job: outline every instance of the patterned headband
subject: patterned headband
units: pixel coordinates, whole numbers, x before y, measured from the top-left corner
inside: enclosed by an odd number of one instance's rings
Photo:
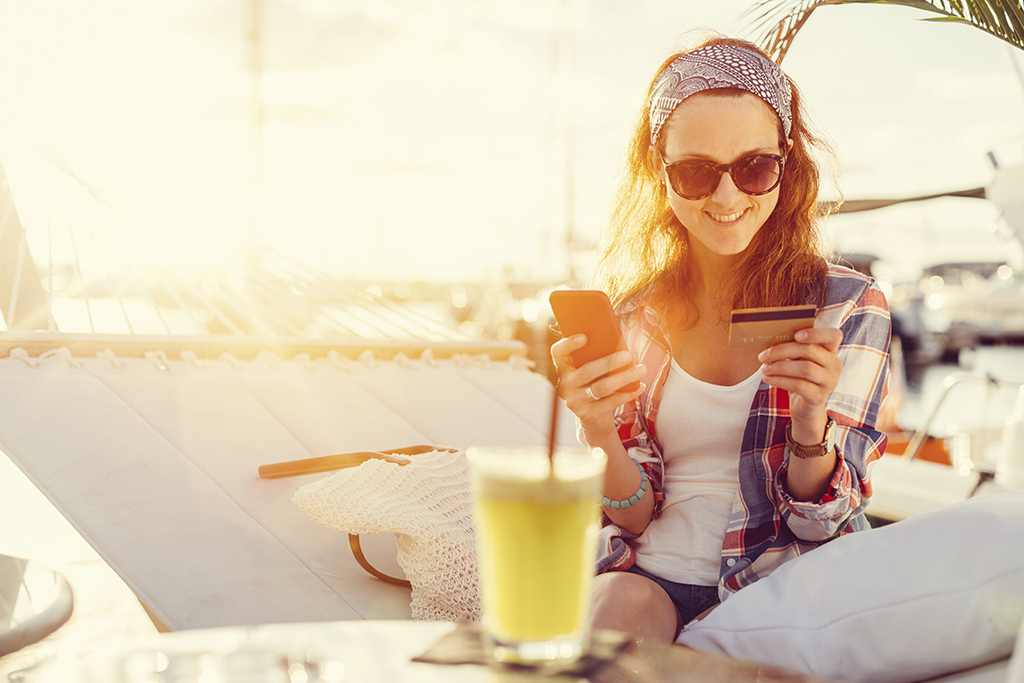
[[[780,68],[773,62],[761,55],[748,49],[725,45],[713,45],[679,56],[659,74],[652,89],[650,106],[651,144],[655,144],[665,122],[677,106],[688,97],[702,91],[720,88],[738,88],[753,93],[772,107],[782,122],[787,138],[792,128],[791,101],[792,97],[790,83]]]

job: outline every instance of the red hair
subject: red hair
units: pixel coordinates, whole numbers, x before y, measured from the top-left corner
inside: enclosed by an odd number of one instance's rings
[[[599,258],[592,285],[607,292],[616,308],[627,302],[651,304],[673,325],[686,313],[690,290],[687,263],[687,232],[673,212],[660,179],[656,153],[651,144],[649,109],[652,88],[659,73],[684,52],[673,55],[661,65],[648,87],[643,109],[630,141],[625,171],[616,191],[611,219],[599,246]],[[819,226],[818,194],[820,183],[819,168],[810,154],[816,150],[831,161],[836,157],[828,144],[809,129],[799,92],[792,82],[792,148],[788,155],[776,207],[749,245],[735,274],[733,308],[788,305],[823,301],[827,264]],[[693,49],[719,44],[741,47],[767,56],[757,45],[740,40],[715,36]],[[736,90],[705,91],[712,96],[735,96]],[[780,139],[785,140],[780,121]]]

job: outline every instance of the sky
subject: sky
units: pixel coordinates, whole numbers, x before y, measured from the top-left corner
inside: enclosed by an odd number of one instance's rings
[[[558,280],[590,274],[586,251],[600,233],[644,89],[662,58],[707,30],[752,38],[752,2],[731,0],[264,0],[263,68],[259,86],[264,125],[253,126],[253,87],[246,37],[248,1],[0,0],[0,154],[36,262],[115,274],[127,267],[161,263],[183,271],[234,261],[246,246],[259,241],[336,276],[397,280]],[[922,21],[923,11],[887,6],[834,6],[819,9],[803,29],[783,64],[800,88],[818,128],[834,143],[840,162],[840,186],[847,199],[909,196],[989,185],[993,179],[990,151],[1004,164],[1024,161],[1024,88],[1014,64],[1024,71],[1024,54],[971,27]],[[994,207],[986,201],[948,199],[841,217],[828,226],[832,240],[842,249],[884,253],[908,268],[969,249],[980,257],[1009,246]],[[570,231],[582,254],[565,249]]]

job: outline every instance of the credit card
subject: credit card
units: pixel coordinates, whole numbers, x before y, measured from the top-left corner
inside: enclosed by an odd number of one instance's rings
[[[783,342],[792,341],[796,332],[801,329],[812,327],[817,310],[814,304],[790,306],[732,310],[729,336],[731,349],[764,348]]]

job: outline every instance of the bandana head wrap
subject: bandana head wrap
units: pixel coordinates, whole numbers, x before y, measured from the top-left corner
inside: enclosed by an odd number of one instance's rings
[[[677,106],[688,97],[702,91],[721,88],[738,88],[753,93],[771,106],[781,120],[786,136],[790,134],[792,126],[791,101],[792,97],[790,84],[784,73],[774,62],[755,52],[744,48],[726,45],[713,45],[681,55],[666,67],[658,76],[652,89],[649,113],[651,125],[651,144],[655,144],[665,122]]]

